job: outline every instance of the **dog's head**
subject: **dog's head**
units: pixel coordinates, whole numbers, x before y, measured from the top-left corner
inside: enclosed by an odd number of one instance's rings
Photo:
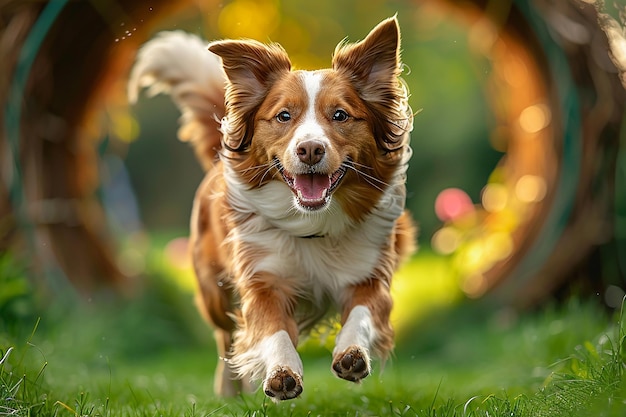
[[[340,43],[336,48],[331,69],[312,71],[293,71],[287,53],[277,44],[266,45],[255,41],[220,41],[210,44],[209,50],[221,57],[228,80],[226,94],[226,115],[222,122],[224,157],[232,161],[236,172],[251,187],[261,187],[270,181],[282,181],[292,190],[295,207],[304,212],[320,211],[329,206],[331,200],[336,198],[346,213],[356,218],[370,211],[397,175],[400,165],[405,163],[408,150],[408,134],[412,127],[412,114],[408,103],[407,90],[399,78],[401,67],[399,53],[400,34],[396,18],[390,18],[377,25],[364,40],[355,44]]]

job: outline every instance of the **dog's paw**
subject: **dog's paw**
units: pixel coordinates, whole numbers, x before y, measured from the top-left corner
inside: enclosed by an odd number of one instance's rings
[[[286,400],[298,397],[303,392],[302,382],[302,378],[296,373],[292,371],[287,367],[279,367],[272,370],[264,381],[263,386],[265,394],[275,400]]]
[[[354,345],[349,347],[343,352],[335,356],[333,361],[332,368],[336,375],[341,378],[353,382],[359,382],[370,374],[371,370],[369,356],[366,350],[358,346]]]

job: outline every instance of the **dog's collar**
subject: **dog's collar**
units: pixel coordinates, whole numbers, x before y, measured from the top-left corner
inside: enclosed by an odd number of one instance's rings
[[[301,238],[307,239],[320,238],[324,238],[325,236],[326,235],[316,234],[311,234],[313,235],[299,236]]]

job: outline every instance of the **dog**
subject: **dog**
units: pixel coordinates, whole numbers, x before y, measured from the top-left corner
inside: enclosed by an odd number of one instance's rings
[[[299,336],[333,312],[339,316],[342,327],[336,338],[331,368],[337,377],[358,383],[371,373],[371,354],[385,360],[394,346],[394,332],[389,320],[392,307],[390,288],[393,272],[415,249],[416,228],[405,207],[407,166],[411,153],[409,136],[414,123],[406,85],[401,79],[400,32],[396,16],[382,21],[359,43],[340,42],[333,55],[332,68],[314,71],[294,70],[286,51],[277,44],[265,44],[252,40],[222,40],[208,43],[181,31],[163,32],[140,49],[129,79],[129,100],[134,103],[141,88],[149,87],[149,94],[169,93],[181,112],[180,140],[190,141],[207,172],[195,196],[190,229],[190,248],[198,283],[197,306],[214,329],[219,356],[214,386],[217,395],[231,396],[251,387],[250,381],[262,381],[263,392],[275,401],[297,398],[303,391],[303,364],[296,350]]]

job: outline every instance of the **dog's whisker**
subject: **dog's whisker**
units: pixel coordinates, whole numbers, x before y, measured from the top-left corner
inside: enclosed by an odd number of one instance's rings
[[[257,178],[262,175],[265,171],[266,170],[257,169],[255,173],[250,177],[250,181],[252,181],[256,182]]]
[[[364,180],[374,188],[382,192],[384,191],[383,187],[380,186],[376,184],[367,176],[363,176]]]
[[[383,187],[388,187],[389,184],[375,177],[360,170],[351,164],[344,164],[345,167],[353,170],[357,175],[362,177],[365,181],[373,187],[380,191],[384,191]]]
[[[358,162],[353,160],[350,160],[350,164],[365,168],[372,170],[373,168],[369,166]]]
[[[370,166],[353,161],[348,162],[350,163],[344,163],[344,166],[352,165],[357,167],[362,172],[361,168],[366,169],[370,171],[373,171],[373,168]]]
[[[272,179],[276,177],[276,173],[278,172],[279,168],[279,164],[277,161],[273,160],[271,163],[265,164],[267,167],[263,174],[264,175],[260,178],[262,183],[264,181],[266,176],[271,173],[271,177]],[[272,173],[273,168],[276,170]]]
[[[353,161],[350,161],[350,164],[359,168],[364,168],[370,171],[373,171],[373,168],[370,166]],[[373,179],[384,184],[385,185],[389,185],[385,183],[377,178],[374,177],[370,177]],[[365,175],[368,175],[363,172],[363,171],[359,169],[359,172]],[[349,166],[344,163],[344,166]]]
[[[249,171],[256,170],[263,168],[270,168],[272,164],[268,163],[264,163],[266,164],[261,164],[243,169],[242,169],[238,172],[245,173]]]
[[[261,164],[256,166],[250,167],[240,171],[242,174],[249,171],[256,170],[253,176],[252,174],[251,180],[255,180],[260,177],[261,177],[259,182],[264,182],[267,175],[271,172],[272,168],[276,168],[276,164],[272,162],[272,163]]]
[[[299,214],[299,210],[295,204],[291,204],[288,209],[288,214],[291,215],[297,215]]]
[[[264,182],[265,179],[268,174],[270,174],[271,170],[271,167],[270,167],[264,171],[262,176],[260,182]],[[272,173],[271,178],[273,178],[275,174],[273,174]]]
[[[359,167],[366,168],[370,170],[372,170],[372,168],[366,165],[360,164],[353,162],[351,162],[352,165],[356,165],[357,167],[349,165],[351,164],[344,164],[344,166],[353,170],[359,174],[381,184],[381,185],[388,186],[389,184],[377,178],[376,177],[366,173],[363,170],[356,168]]]

